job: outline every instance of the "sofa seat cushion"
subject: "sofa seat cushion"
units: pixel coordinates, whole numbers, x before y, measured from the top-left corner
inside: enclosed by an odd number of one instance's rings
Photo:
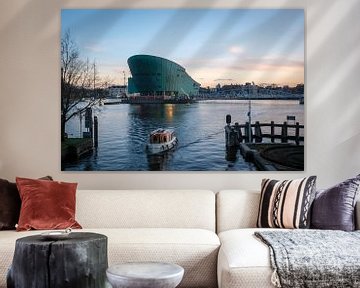
[[[271,230],[275,229],[257,228],[250,228],[248,229],[237,229],[221,232],[219,235],[221,246],[218,259],[218,278],[219,288],[256,287],[274,287],[271,283],[272,270],[270,264],[270,255],[268,246],[254,236],[254,231]]]
[[[217,287],[216,270],[218,251],[220,244],[219,239],[215,233],[211,231],[202,229],[158,228],[110,229],[100,229],[92,229],[72,230],[75,232],[91,232],[103,234],[108,237],[108,255],[109,265],[113,265],[117,263],[143,261],[159,261],[175,263],[181,266],[185,269],[184,277],[179,287]],[[7,270],[11,263],[14,251],[16,239],[22,237],[41,233],[45,231],[28,231],[24,232],[6,231],[1,231],[0,234],[0,267],[0,287],[6,287],[6,276]]]
[[[171,262],[182,266],[185,270],[183,279],[179,287],[217,287],[216,270],[218,251],[220,245],[220,241],[215,233],[209,230],[197,229],[161,228],[139,228],[135,229],[97,229],[98,232],[107,235],[109,239],[108,257],[109,261],[109,265],[126,262],[149,261]]]

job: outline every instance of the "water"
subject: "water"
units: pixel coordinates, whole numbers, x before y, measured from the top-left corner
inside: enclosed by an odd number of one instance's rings
[[[248,101],[237,100],[229,102],[223,101],[202,102],[188,105],[181,104],[149,105],[134,105],[126,104],[101,106],[95,109],[94,114],[98,116],[99,126],[99,145],[96,151],[74,163],[63,163],[64,170],[77,171],[81,170],[92,171],[134,171],[157,170],[180,171],[196,171],[257,170],[254,165],[245,161],[238,150],[236,159],[231,161],[226,160],[225,137],[224,133],[225,119],[226,114],[232,114],[232,123],[236,122],[243,123],[247,122]],[[283,123],[288,115],[296,115],[296,121],[303,125],[304,105],[299,105],[297,101],[267,100],[252,101],[252,121]],[[177,148],[162,155],[150,156],[145,152],[145,146],[150,132],[158,127],[174,129],[179,142]],[[70,137],[80,137],[79,118],[73,118],[67,125],[66,130]]]

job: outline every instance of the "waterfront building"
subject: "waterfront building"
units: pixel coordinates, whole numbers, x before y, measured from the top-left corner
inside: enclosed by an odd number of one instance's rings
[[[113,85],[108,87],[108,92],[109,98],[125,98],[127,94],[127,86],[125,85]]]
[[[190,98],[198,95],[199,93],[200,84],[191,78],[187,73],[184,67],[170,60],[156,56],[146,55],[136,55],[128,58],[128,63],[132,76],[128,80],[128,90],[131,97],[131,94],[143,97],[160,97],[165,100]]]

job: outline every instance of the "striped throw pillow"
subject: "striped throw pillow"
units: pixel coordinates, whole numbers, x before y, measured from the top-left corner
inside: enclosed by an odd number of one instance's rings
[[[263,179],[261,186],[261,195],[257,223],[257,227],[268,228],[308,228],[310,224],[310,207],[315,195],[315,190],[316,176],[312,176],[301,179],[287,180],[282,181],[267,179]]]

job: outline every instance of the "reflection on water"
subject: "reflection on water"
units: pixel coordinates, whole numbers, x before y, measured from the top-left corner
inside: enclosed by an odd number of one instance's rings
[[[248,101],[236,101],[231,103],[227,102],[209,103],[205,102],[188,105],[179,104],[153,105],[131,105],[127,104],[103,106],[93,112],[98,116],[99,124],[99,145],[97,150],[92,154],[79,160],[75,163],[64,163],[64,169],[72,171],[78,170],[95,171],[143,171],[147,170],[194,171],[255,170],[253,164],[245,162],[238,151],[226,151],[224,138],[225,115],[231,113],[233,122],[245,123],[247,119]],[[290,101],[252,101],[252,121],[283,123],[288,115],[295,115],[297,122],[303,123],[304,106]],[[149,133],[159,127],[174,129],[179,142],[175,150],[159,155],[148,155],[145,149]],[[74,119],[67,124],[67,132],[77,138],[80,132],[79,119]]]
[[[148,170],[153,171],[164,171],[169,170],[167,165],[172,156],[174,150],[172,150],[164,153],[158,154],[154,154],[152,155],[148,154],[147,156],[148,166]]]

